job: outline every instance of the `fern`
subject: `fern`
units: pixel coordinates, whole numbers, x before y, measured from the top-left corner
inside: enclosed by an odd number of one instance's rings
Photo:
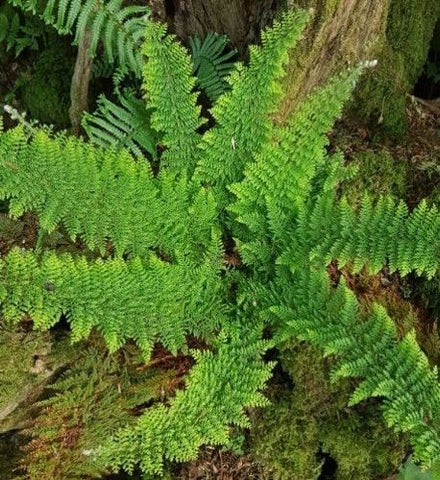
[[[192,92],[196,82],[192,75],[191,62],[184,47],[173,41],[173,37],[166,35],[166,29],[164,25],[150,23],[147,29],[146,40],[143,51],[148,60],[144,69],[144,82],[147,87],[147,104],[155,110],[152,116],[152,127],[157,131],[163,134],[163,142],[167,149],[162,157],[163,164],[171,170],[177,172],[187,171],[192,172],[197,160],[198,145],[201,138],[197,131],[203,123],[200,117],[200,107],[196,105],[197,94]]]
[[[10,5],[6,3],[0,7],[0,45],[3,43],[6,47],[6,51],[13,51],[17,58],[25,49],[38,50],[40,46],[40,37],[44,37],[46,33],[42,27],[41,21],[29,15],[20,15],[20,12],[15,9]]]
[[[324,349],[325,353],[337,355],[340,365],[333,378],[348,376],[364,379],[352,397],[352,404],[371,396],[385,397],[384,413],[388,424],[398,430],[411,432],[415,458],[427,467],[440,460],[440,393],[436,370],[432,371],[413,334],[398,342],[394,325],[384,310],[377,306],[364,322],[353,293],[343,286],[333,292],[325,267],[335,257],[342,265],[353,264],[357,271],[367,263],[377,272],[388,260],[391,268],[405,274],[413,270],[431,275],[440,268],[439,211],[422,203],[410,215],[406,206],[384,197],[374,206],[366,197],[358,211],[336,196],[337,180],[341,178],[342,160],[338,154],[329,161],[325,154],[325,135],[349,94],[358,72],[354,71],[341,77],[335,77],[328,85],[305,100],[292,117],[288,127],[274,129],[272,139],[245,171],[245,180],[230,187],[237,200],[230,208],[237,223],[235,228],[243,261],[253,269],[255,278],[242,294],[258,305],[263,318],[269,319],[279,340],[293,336],[316,344]],[[269,312],[277,314],[273,319]]]
[[[276,110],[277,103],[283,95],[278,81],[283,74],[283,67],[288,59],[287,51],[298,39],[307,19],[307,14],[303,11],[292,11],[262,35],[262,47],[251,46],[249,66],[244,67],[238,63],[230,78],[231,91],[222,96],[211,111],[217,122],[214,128],[204,135],[202,145],[204,154],[197,166],[194,179],[199,182],[211,185],[216,193],[218,202],[223,209],[229,200],[227,187],[231,182],[241,180],[244,167],[269,139],[271,128],[269,114]]]
[[[313,222],[327,210],[324,201],[317,203],[306,218],[301,219],[301,228],[305,230],[304,222],[308,223],[309,236],[311,229],[315,235],[320,228],[319,238],[314,236],[314,246],[311,252],[311,258],[328,263],[333,258],[337,258],[341,267],[352,261],[354,272],[358,271],[366,265],[370,265],[372,273],[377,273],[387,262],[391,272],[398,270],[403,276],[414,270],[419,275],[425,274],[430,279],[438,269],[440,250],[437,240],[440,234],[440,216],[437,206],[430,207],[423,201],[410,213],[407,206],[402,202],[396,202],[389,198],[383,196],[376,205],[365,195],[359,211],[353,211],[344,200],[328,211],[332,221],[323,235],[323,223],[321,219],[319,227]]]
[[[4,319],[8,322],[16,323],[27,314],[33,319],[35,328],[46,330],[58,322],[61,315],[65,315],[71,325],[73,340],[79,340],[88,336],[93,328],[97,328],[102,334],[110,350],[115,351],[131,338],[135,340],[147,359],[156,340],[160,341],[170,350],[176,353],[185,345],[186,335],[191,334],[202,338],[211,335],[219,327],[225,308],[222,304],[222,282],[219,276],[220,263],[217,256],[208,256],[197,264],[186,261],[183,265],[172,265],[152,255],[148,262],[137,258],[126,262],[121,259],[88,261],[83,258],[76,260],[67,254],[58,256],[53,253],[47,253],[39,260],[33,252],[24,252],[14,249],[1,262],[0,300]]]
[[[228,40],[226,36],[217,34],[210,32],[203,41],[198,36],[190,36],[189,41],[191,50],[193,65],[193,72],[197,77],[199,87],[206,92],[207,96],[213,103],[230,88],[227,79],[235,64],[229,61],[238,53],[235,49],[228,52],[224,53]]]
[[[98,101],[98,110],[93,114],[85,113],[83,116],[82,125],[91,142],[101,147],[108,147],[125,148],[131,152],[136,156],[141,157],[143,152],[148,153],[153,160],[157,160],[157,151],[158,135],[151,127],[150,119],[151,111],[146,110],[143,102],[139,100],[132,94],[120,95],[118,98],[120,105],[114,103],[102,95]]]
[[[145,16],[149,11],[148,7],[134,5],[122,7],[123,0],[112,0],[108,1],[94,0],[69,0],[61,1],[51,0],[46,3],[44,10],[40,11],[38,2],[34,0],[7,0],[13,5],[38,14],[45,23],[52,26],[62,35],[73,34],[77,44],[87,29],[91,29],[92,37],[89,55],[95,56],[100,42],[102,42],[106,58],[109,63],[116,63],[126,71],[132,71],[139,76],[143,65],[140,46],[142,44],[145,26]]]
[[[293,335],[303,340],[309,341],[323,348],[326,355],[332,354],[337,355],[338,364],[333,374],[333,380],[349,376],[363,379],[351,397],[350,404],[355,404],[371,396],[384,398],[384,414],[388,425],[400,431],[411,432],[415,458],[425,465],[433,465],[440,457],[440,443],[438,431],[438,420],[440,413],[440,388],[436,369],[432,370],[416,341],[414,332],[410,332],[402,341],[398,341],[395,325],[381,306],[375,306],[371,314],[360,322],[361,312],[354,294],[342,284],[335,291],[331,286],[326,274],[315,272],[298,272],[292,279],[293,288],[284,305],[271,308],[281,323],[280,334],[287,336]]]
[[[121,430],[101,452],[102,461],[132,473],[136,464],[140,463],[142,471],[150,473],[161,473],[164,459],[175,461],[185,461],[197,458],[198,447],[204,443],[220,445],[228,442],[229,431],[227,424],[250,426],[242,411],[243,407],[258,407],[266,404],[266,400],[258,391],[269,377],[273,364],[262,362],[261,354],[271,345],[267,342],[260,340],[261,332],[259,328],[242,328],[239,335],[233,330],[223,334],[216,343],[216,351],[193,351],[197,364],[191,371],[184,391],[178,391],[168,407],[161,405],[152,408],[143,416],[136,427]]]
[[[59,223],[63,224],[72,241],[79,236],[86,242],[90,249],[98,248],[103,254],[110,239],[118,256],[127,253],[146,255],[150,249],[160,249],[172,258],[182,257],[192,251],[199,254],[212,245],[216,208],[212,193],[201,188],[193,197],[193,190],[184,177],[176,182],[172,174],[164,173],[159,180],[154,178],[150,166],[144,162],[136,163],[125,150],[104,150],[63,135],[52,139],[42,130],[29,139],[21,127],[7,132],[0,137],[0,198],[10,198],[10,214],[17,217],[32,209],[39,215],[41,229],[51,233]],[[186,208],[186,219],[183,214]]]
[[[145,111],[144,103],[136,99],[133,94],[122,94],[117,91],[119,105],[114,103],[102,96],[98,102],[98,110],[93,114],[85,113],[83,119],[83,127],[91,141],[96,145],[104,147],[125,147],[135,155],[141,156],[143,152],[147,152],[153,160],[157,160],[157,145],[159,141],[159,136],[151,126],[151,110]],[[192,51],[193,74],[197,75],[197,86],[205,92],[209,99],[213,102],[228,89],[227,77],[235,64],[227,61],[237,54],[235,50],[223,54],[228,38],[210,32],[203,42],[197,37],[190,37],[190,43]],[[98,75],[111,76],[114,65],[101,61],[96,69]],[[176,71],[181,71],[181,66],[176,66]],[[181,48],[173,46],[177,50],[183,53]],[[150,95],[154,95],[152,85]]]
[[[207,349],[192,353],[198,362],[187,378],[186,389],[179,391],[169,404],[151,407],[134,426],[123,429],[97,451],[97,461],[132,472],[138,462],[145,474],[161,473],[164,460],[184,461],[195,458],[200,445],[228,443],[229,424],[247,425],[242,409],[265,403],[260,392],[273,367],[260,359],[265,349],[293,336],[314,343],[340,359],[334,377],[355,376],[361,382],[353,395],[352,403],[374,395],[384,398],[384,415],[391,427],[410,433],[416,459],[426,468],[440,459],[440,389],[437,378],[411,333],[400,342],[389,315],[379,305],[366,313],[345,285],[332,289],[325,268],[333,257],[358,269],[366,264],[376,271],[385,263],[404,274],[411,270],[429,275],[439,270],[439,211],[422,203],[410,213],[404,205],[382,197],[374,204],[367,197],[357,209],[336,195],[339,181],[350,176],[339,153],[328,157],[326,135],[349,97],[362,68],[355,68],[336,76],[302,102],[286,126],[276,125],[270,118],[282,97],[279,84],[288,53],[299,37],[308,15],[291,10],[262,35],[262,46],[252,48],[248,65],[237,64],[230,78],[231,89],[219,98],[212,110],[215,126],[203,134],[198,127],[202,126],[190,56],[166,34],[165,27],[147,21],[144,75],[153,128],[162,136],[163,151],[154,176],[149,163],[136,161],[124,148],[103,149],[63,135],[53,136],[34,128],[30,134],[21,127],[0,134],[0,199],[9,199],[11,217],[34,211],[43,233],[62,227],[71,239],[82,238],[89,250],[80,258],[50,252],[13,250],[0,261],[0,303],[2,315],[14,324],[25,314],[32,316],[36,326],[47,330],[64,314],[71,325],[74,339],[84,338],[93,327],[101,332],[112,351],[133,337],[147,357],[155,340],[175,351],[185,348],[187,334],[203,338]],[[231,242],[233,236],[245,267],[226,275],[222,241]],[[262,341],[262,331],[271,333],[272,341]]]

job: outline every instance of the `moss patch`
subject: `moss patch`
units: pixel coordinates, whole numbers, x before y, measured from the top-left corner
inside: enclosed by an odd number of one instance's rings
[[[387,429],[377,405],[372,400],[354,408],[348,408],[347,404],[352,387],[351,381],[342,381],[334,385],[328,380],[332,364],[331,359],[323,359],[320,351],[309,345],[294,343],[281,353],[281,364],[284,372],[288,373],[293,382],[293,388],[282,387],[281,391],[273,394],[271,406],[263,411],[255,418],[251,433],[251,450],[256,461],[263,464],[267,472],[268,478],[275,480],[312,480],[320,477],[326,455],[337,463],[336,480],[368,480],[385,477],[395,472],[405,456],[407,447],[405,437],[397,436]],[[276,392],[276,387],[271,390]]]
[[[406,113],[407,95],[411,90],[421,73],[427,56],[435,25],[440,14],[440,3],[436,0],[415,1],[411,0],[392,0],[390,5],[385,32],[373,55],[378,61],[378,66],[365,74],[358,87],[352,104],[355,111],[363,118],[367,118],[371,124],[380,124],[387,133],[396,136],[400,136],[406,131]]]
[[[23,106],[29,117],[46,124],[52,124],[60,128],[65,127],[69,124],[68,112],[70,101],[70,85],[74,62],[73,49],[63,41],[60,47],[58,38],[50,47],[41,53],[32,69],[18,80],[18,89],[21,94]]]

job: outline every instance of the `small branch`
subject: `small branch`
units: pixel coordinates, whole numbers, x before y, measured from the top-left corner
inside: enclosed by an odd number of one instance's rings
[[[78,136],[80,134],[82,113],[88,109],[88,95],[92,64],[93,64],[93,57],[90,56],[89,52],[92,39],[92,32],[90,29],[86,29],[79,42],[78,48],[78,52],[71,84],[71,92],[70,96],[71,100],[71,104],[69,110],[69,116],[71,121],[73,133]]]
[[[429,100],[422,99],[409,94],[406,95],[414,102],[416,102],[424,106],[428,109],[435,114],[439,115],[440,113],[440,98]]]

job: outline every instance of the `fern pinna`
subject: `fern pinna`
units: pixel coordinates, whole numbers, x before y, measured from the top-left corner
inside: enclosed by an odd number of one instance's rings
[[[440,390],[436,369],[431,369],[412,332],[399,341],[393,322],[381,306],[366,311],[342,281],[333,288],[325,268],[334,257],[346,265],[378,271],[385,263],[404,274],[412,270],[430,277],[440,268],[440,216],[437,209],[423,203],[410,212],[405,205],[384,197],[375,203],[366,197],[358,208],[337,196],[337,183],[349,174],[339,154],[326,154],[327,133],[340,113],[362,69],[358,67],[335,77],[299,104],[285,127],[275,124],[270,117],[283,97],[279,83],[290,49],[298,39],[307,19],[306,12],[290,10],[262,36],[262,45],[251,49],[249,65],[238,64],[230,79],[230,90],[220,97],[211,112],[217,123],[205,133],[200,133],[201,120],[190,59],[184,48],[166,34],[164,26],[148,22],[144,73],[147,104],[154,129],[163,135],[164,150],[157,175],[147,163],[122,150],[102,149],[61,134],[54,137],[40,131],[29,133],[21,127],[0,134],[0,197],[9,199],[11,216],[33,210],[39,217],[42,235],[60,227],[73,239],[80,237],[90,249],[81,257],[47,251],[12,250],[0,262],[0,297],[2,317],[14,323],[29,314],[37,328],[49,329],[64,313],[71,325],[74,340],[87,336],[92,328],[100,330],[112,351],[133,337],[147,358],[155,341],[160,341],[173,351],[182,349],[189,334],[203,339],[207,349],[191,351],[196,361],[184,388],[167,405],[154,405],[133,426],[120,430],[108,441],[90,447],[96,461],[131,473],[138,463],[145,474],[161,473],[164,461],[194,459],[201,444],[228,444],[229,425],[248,425],[243,409],[265,404],[261,391],[273,366],[262,359],[264,351],[293,336],[316,344],[340,360],[333,377],[353,376],[361,380],[352,398],[353,404],[373,395],[383,398],[385,418],[391,427],[411,433],[415,459],[426,468],[440,462]],[[223,246],[225,238],[236,242],[244,267],[230,271]],[[263,331],[272,333],[263,341]]]

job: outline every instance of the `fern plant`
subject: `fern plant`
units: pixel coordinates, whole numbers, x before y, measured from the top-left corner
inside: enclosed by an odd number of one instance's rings
[[[111,101],[102,95],[98,101],[98,109],[92,114],[86,112],[83,117],[82,125],[90,141],[96,145],[103,147],[124,147],[137,156],[147,153],[152,160],[157,160],[157,149],[160,142],[160,134],[151,127],[151,110],[146,110],[143,101],[139,100],[134,92],[128,91],[121,92],[117,83],[114,91],[117,97],[117,103]],[[228,61],[236,55],[236,50],[223,53],[228,42],[227,37],[211,33],[203,41],[197,36],[190,37],[191,52],[193,67],[193,73],[197,78],[197,87],[206,94],[209,100],[213,103],[230,88],[227,79],[235,63]],[[102,75],[106,75],[111,68],[111,64],[99,62],[97,72]]]
[[[104,96],[101,96],[98,101],[98,109],[92,114],[86,112],[83,116],[82,125],[90,141],[96,145],[103,147],[108,147],[125,148],[131,152],[136,156],[141,157],[145,151],[153,160],[157,160],[157,145],[159,142],[159,134],[152,129],[150,121],[151,111],[145,109],[144,101],[140,100],[131,92],[117,96],[120,104],[112,102]]]
[[[41,21],[32,16],[28,15],[22,16],[19,10],[15,9],[9,4],[5,3],[0,8],[0,45],[3,44],[6,46],[6,51],[13,51],[17,58],[27,47],[33,50],[38,50],[40,37],[45,36],[44,28],[42,28]]]
[[[161,473],[164,461],[194,459],[201,444],[229,444],[229,425],[248,426],[244,409],[265,404],[261,391],[274,365],[262,360],[263,352],[293,336],[314,343],[340,360],[333,377],[354,376],[361,380],[350,401],[359,402],[369,396],[382,396],[387,424],[411,435],[415,460],[427,467],[440,461],[440,386],[436,375],[411,333],[400,341],[393,322],[381,306],[366,310],[343,282],[333,289],[325,267],[334,256],[341,264],[378,271],[385,263],[404,274],[412,270],[431,277],[440,267],[440,217],[437,208],[421,204],[411,214],[403,204],[384,198],[375,203],[366,198],[358,210],[337,196],[337,183],[348,175],[339,154],[326,154],[327,135],[352,90],[362,68],[355,68],[337,76],[304,100],[285,127],[274,124],[271,116],[282,100],[280,81],[289,51],[300,36],[307,19],[306,12],[290,10],[262,36],[262,46],[252,46],[248,65],[237,64],[230,78],[231,89],[219,98],[211,112],[217,123],[203,134],[191,59],[183,47],[167,34],[164,26],[147,21],[144,76],[153,129],[161,133],[164,147],[158,173],[122,149],[104,149],[61,135],[53,137],[43,131],[29,132],[21,127],[0,134],[0,199],[8,198],[12,217],[31,210],[39,216],[42,235],[61,226],[72,239],[80,237],[89,249],[81,258],[40,249],[31,252],[15,249],[0,261],[0,310],[6,320],[16,324],[25,314],[34,319],[35,328],[48,329],[64,314],[71,325],[74,339],[84,338],[96,327],[112,351],[133,337],[147,358],[155,341],[160,341],[173,351],[185,348],[188,334],[203,340],[203,348],[190,351],[196,361],[183,389],[166,405],[158,404],[145,411],[136,424],[116,432],[110,440],[89,446],[95,462],[132,472],[138,463],[145,474]],[[236,243],[241,261],[229,262],[232,238]]]
[[[193,63],[193,72],[197,77],[200,88],[205,91],[211,102],[215,102],[229,87],[227,79],[235,64],[230,61],[237,53],[235,49],[225,52],[225,48],[228,42],[227,36],[217,34],[212,32],[207,35],[203,41],[198,36],[191,36],[189,39]]]
[[[88,28],[92,32],[92,38],[89,53],[92,58],[96,54],[98,46],[102,42],[106,59],[110,63],[116,62],[119,67],[125,71],[133,71],[140,76],[142,61],[140,47],[142,43],[145,24],[145,17],[149,12],[148,7],[136,5],[123,6],[123,0],[102,1],[98,0],[73,0],[61,1],[51,0],[42,4],[37,0],[7,0],[13,5],[36,14],[48,25],[53,26],[61,35],[72,34],[77,44]]]

